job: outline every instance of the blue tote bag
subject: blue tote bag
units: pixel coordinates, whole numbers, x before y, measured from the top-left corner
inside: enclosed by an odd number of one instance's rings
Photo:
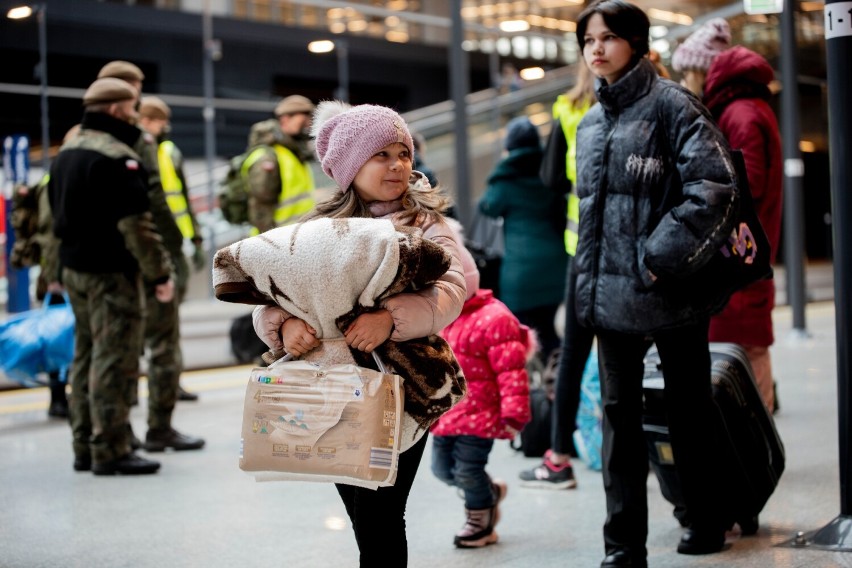
[[[27,386],[40,383],[39,375],[44,373],[59,372],[64,381],[74,353],[74,335],[75,319],[67,295],[63,294],[65,303],[50,305],[51,294],[47,294],[42,308],[16,314],[0,324],[0,368],[9,378]]]

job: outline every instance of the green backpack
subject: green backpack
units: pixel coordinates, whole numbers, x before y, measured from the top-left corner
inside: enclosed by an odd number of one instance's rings
[[[249,190],[247,177],[242,174],[242,165],[252,150],[230,158],[228,170],[225,177],[220,183],[220,190],[218,194],[218,202],[224,218],[231,224],[240,224],[248,222],[248,206]]]
[[[15,188],[12,199],[13,206],[10,216],[11,227],[14,231],[15,240],[10,257],[10,263],[14,268],[21,269],[27,267],[39,265],[42,252],[38,236],[39,232],[39,187],[47,181],[43,180],[31,186],[21,185]]]
[[[248,208],[250,189],[247,176],[243,171],[243,167],[246,160],[256,149],[262,146],[270,146],[280,138],[280,128],[276,119],[269,119],[253,124],[250,131],[248,148],[245,152],[230,159],[228,171],[221,182],[218,197],[219,206],[225,219],[232,224],[241,224],[249,221]]]

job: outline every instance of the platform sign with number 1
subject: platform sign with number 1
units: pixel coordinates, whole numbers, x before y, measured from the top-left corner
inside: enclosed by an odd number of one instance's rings
[[[826,5],[824,10],[825,26],[825,39],[831,39],[837,37],[848,36],[852,36],[852,2],[839,2]]]

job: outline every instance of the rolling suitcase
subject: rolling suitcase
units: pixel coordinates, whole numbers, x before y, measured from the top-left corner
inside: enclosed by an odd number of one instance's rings
[[[758,516],[776,487],[785,466],[785,451],[771,416],[761,400],[747,355],[739,345],[727,343],[710,343],[713,398],[719,410],[720,423],[716,425],[720,447],[717,463],[723,464],[723,481],[729,486],[727,507],[731,510],[730,518],[739,524],[743,534],[752,534],[758,530]],[[645,376],[643,382],[644,404],[643,426],[652,469],[657,477],[664,497],[675,506],[674,515],[683,526],[689,526],[689,515],[682,498],[665,416],[663,393],[663,378],[659,356],[653,346],[645,358]]]

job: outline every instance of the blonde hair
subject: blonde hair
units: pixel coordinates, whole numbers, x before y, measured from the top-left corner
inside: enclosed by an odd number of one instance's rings
[[[577,65],[577,73],[576,82],[572,88],[566,93],[566,97],[570,106],[576,110],[596,103],[595,82],[595,77],[586,64],[580,61]]]
[[[442,218],[444,213],[450,205],[450,201],[438,188],[419,183],[410,184],[402,198],[402,211],[399,218],[403,225],[415,225],[422,219],[436,220]],[[305,221],[318,218],[372,218],[368,203],[361,198],[354,189],[343,191],[339,189],[328,198],[320,202],[300,220]]]

